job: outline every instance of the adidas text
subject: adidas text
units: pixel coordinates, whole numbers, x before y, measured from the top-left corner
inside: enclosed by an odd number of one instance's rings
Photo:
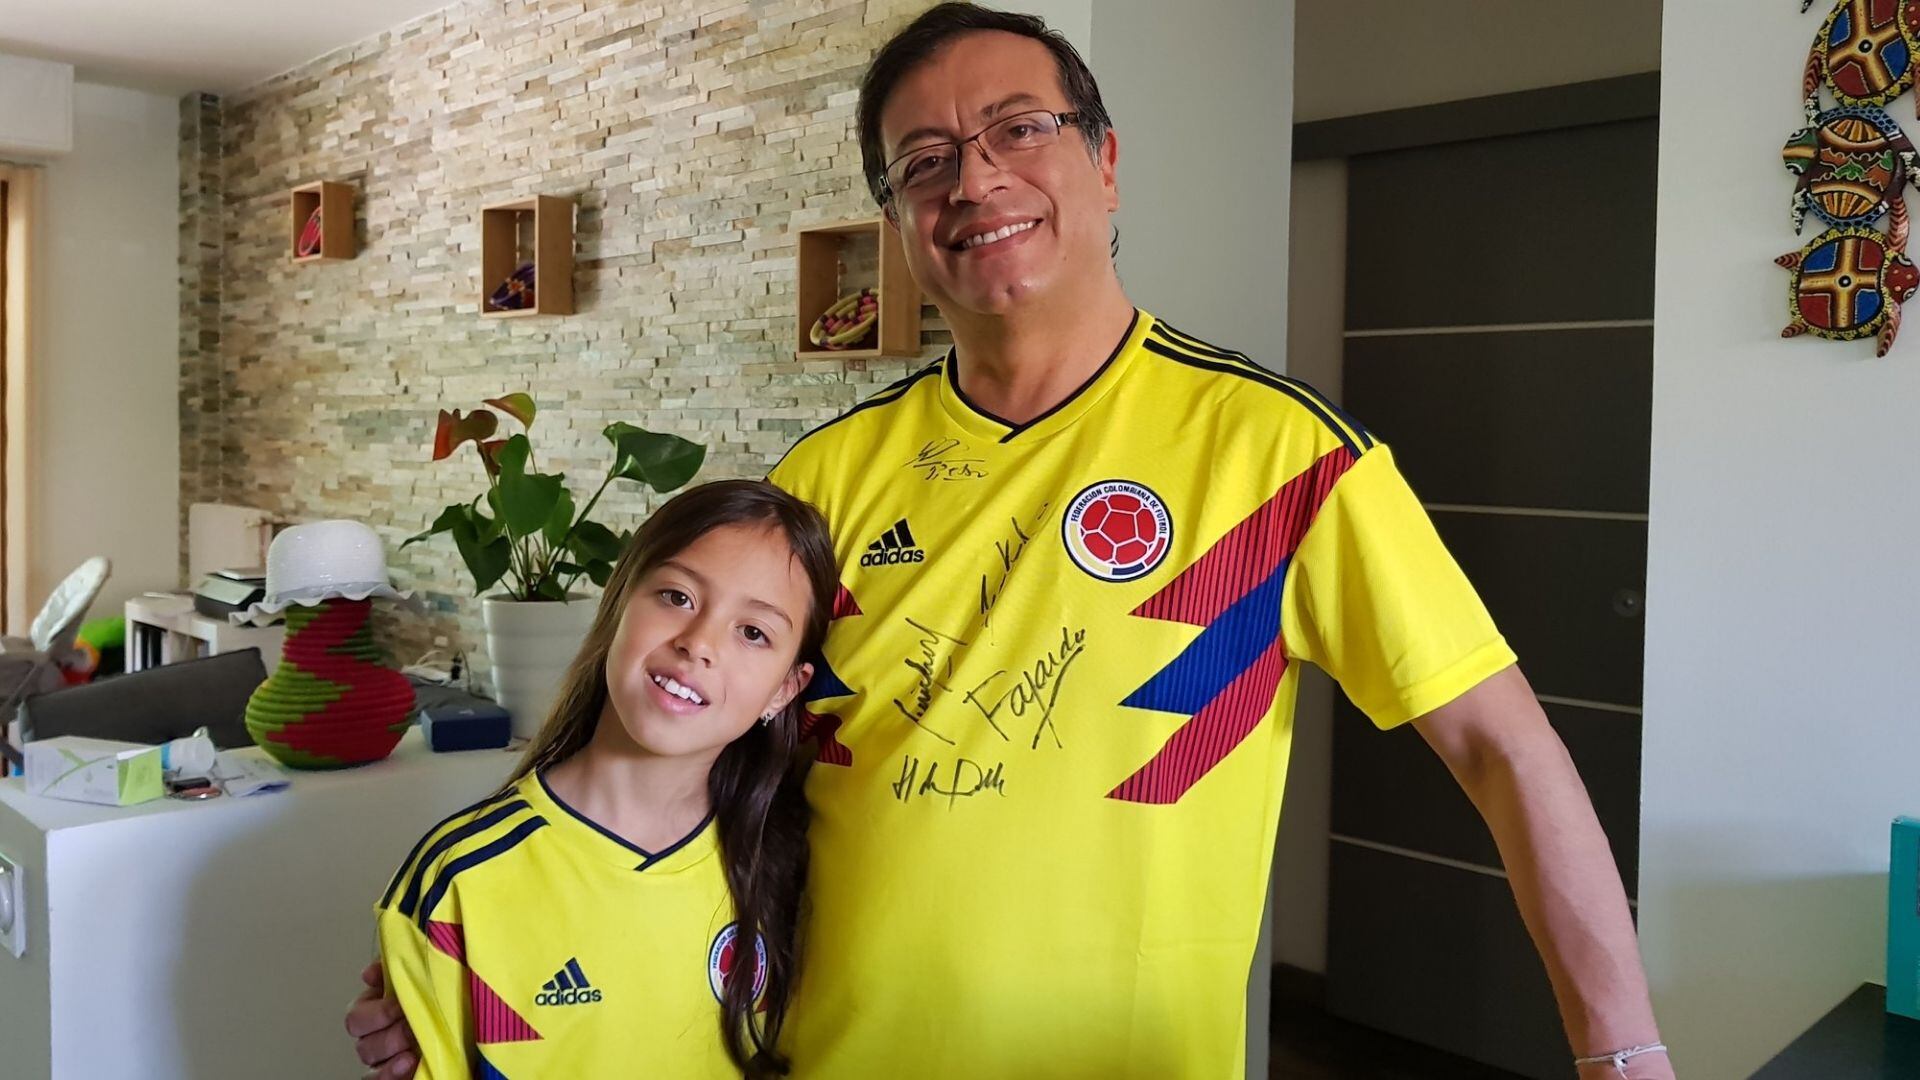
[[[869,567],[907,563],[920,563],[925,561],[925,550],[917,548],[911,549],[895,549],[880,551],[869,551],[860,558],[860,566]]]
[[[544,991],[536,996],[535,1004],[541,1006],[582,1004],[598,1002],[602,999],[602,991],[597,988],[570,988],[565,990],[551,991]]]

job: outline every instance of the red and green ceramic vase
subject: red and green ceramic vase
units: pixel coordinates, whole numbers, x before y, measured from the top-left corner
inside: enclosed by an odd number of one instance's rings
[[[387,665],[370,632],[371,601],[334,598],[312,606],[293,606],[286,611],[286,634],[280,665],[250,698],[245,715],[246,726],[256,743],[285,765],[305,769],[341,768],[379,760],[391,753],[409,725],[414,704],[412,683]]]

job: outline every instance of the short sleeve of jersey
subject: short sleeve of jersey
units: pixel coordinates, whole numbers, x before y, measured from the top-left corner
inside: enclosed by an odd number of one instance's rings
[[[467,974],[463,963],[450,953],[462,930],[459,923],[448,918],[454,905],[450,897],[436,912],[444,921],[431,921],[423,931],[421,923],[390,906],[377,910],[377,923],[383,968],[389,990],[399,1002],[420,1050],[417,1077],[421,1080],[461,1080],[472,1075],[468,1056],[469,1034]],[[435,943],[427,934],[439,934],[444,939]]]
[[[1390,728],[1433,711],[1514,662],[1515,657],[1383,445],[1367,451],[1338,479],[1295,553],[1283,595],[1282,626],[1290,652],[1325,669],[1379,728]]]

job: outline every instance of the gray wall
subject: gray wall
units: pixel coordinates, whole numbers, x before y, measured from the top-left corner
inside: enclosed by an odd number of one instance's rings
[[[1782,341],[1788,275],[1770,260],[1807,242],[1787,226],[1790,179],[1778,166],[1777,148],[1798,122],[1797,75],[1821,12],[1742,0],[1668,0],[1664,33],[1673,62],[1664,73],[1657,270],[1640,927],[1658,1008],[1682,1075],[1698,1080],[1743,1077],[1861,982],[1882,978],[1889,819],[1920,810],[1920,561],[1920,424],[1920,333],[1911,324],[1888,358],[1876,360],[1871,342]],[[1912,94],[1888,108],[1912,131]]]

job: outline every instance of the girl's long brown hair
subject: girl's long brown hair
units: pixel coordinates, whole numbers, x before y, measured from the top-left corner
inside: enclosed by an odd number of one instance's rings
[[[797,751],[803,706],[799,695],[767,724],[757,724],[723,749],[709,773],[708,787],[737,924],[734,971],[724,986],[721,1032],[730,1057],[749,1077],[785,1074],[789,1065],[775,1048],[791,999],[799,958],[798,925],[809,855],[805,835],[808,813],[802,790],[808,759]],[[824,639],[839,576],[825,521],[813,507],[764,481],[728,480],[698,485],[669,500],[637,531],[609,579],[587,637],[569,669],[552,710],[507,784],[567,759],[587,746],[609,698],[604,668],[633,588],[648,572],[715,528],[732,525],[764,528],[782,538],[808,578],[812,591],[795,664],[816,658]],[[753,998],[755,935],[765,944],[767,967],[764,995],[758,1005]]]

